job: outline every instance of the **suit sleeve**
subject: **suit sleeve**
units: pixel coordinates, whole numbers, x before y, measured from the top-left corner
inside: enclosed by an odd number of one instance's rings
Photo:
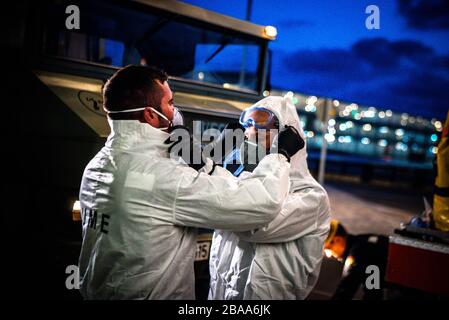
[[[290,165],[284,156],[272,153],[264,158],[248,179],[239,180],[232,176],[224,173],[212,175],[197,172],[190,168],[185,168],[180,179],[176,192],[173,211],[175,224],[186,226],[211,228],[238,231],[246,231],[266,225],[278,215],[288,194],[289,186],[289,171]]]
[[[255,230],[244,232],[239,232],[238,235],[241,239],[249,242],[266,243],[275,243],[292,241],[315,231],[319,228],[328,229],[329,215],[329,203],[327,193],[320,187],[308,187],[289,194],[279,214],[265,227]]]

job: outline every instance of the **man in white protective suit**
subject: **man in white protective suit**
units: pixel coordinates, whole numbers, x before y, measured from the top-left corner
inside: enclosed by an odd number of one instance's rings
[[[226,230],[248,231],[266,225],[277,216],[288,193],[290,164],[288,159],[300,149],[302,140],[298,132],[291,128],[279,134],[276,140],[280,152],[266,157],[248,178],[240,180],[208,175],[214,170],[225,170],[220,167],[215,167],[209,158],[199,166],[182,160],[192,158],[184,155],[176,161],[170,157],[169,150],[181,140],[172,139],[175,127],[185,131],[179,111],[173,106],[173,97],[164,72],[147,66],[128,66],[117,71],[106,83],[103,92],[104,108],[107,113],[111,132],[104,146],[86,167],[81,181],[80,194],[83,242],[79,260],[80,280],[80,292],[85,299],[194,299],[194,257],[196,249],[196,227],[215,228]]]
[[[291,158],[290,181],[289,194],[283,203],[280,213],[265,227],[243,232],[223,230],[215,230],[212,241],[210,261],[210,284],[209,299],[305,299],[315,285],[320,269],[323,253],[323,245],[330,229],[330,209],[327,193],[319,183],[309,173],[306,160],[307,154],[305,147]],[[250,147],[237,149],[227,157],[223,167],[230,168],[232,160],[239,158],[242,164],[231,170],[239,179],[250,174],[247,170],[252,170],[251,165],[247,165],[242,153],[250,154],[251,146],[256,146],[254,152],[267,148],[267,144],[273,139],[268,130],[292,125],[304,137],[296,109],[288,98],[270,96],[243,111],[239,123],[246,129],[245,134]],[[254,136],[263,130],[267,130],[263,136],[259,136],[257,144],[254,143]],[[216,175],[221,174],[232,175],[229,172],[216,171]]]

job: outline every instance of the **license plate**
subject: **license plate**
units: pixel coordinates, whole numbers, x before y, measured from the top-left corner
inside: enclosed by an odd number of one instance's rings
[[[209,256],[210,247],[211,243],[208,241],[206,242],[197,242],[197,246],[195,258],[195,261],[201,261],[208,260]]]

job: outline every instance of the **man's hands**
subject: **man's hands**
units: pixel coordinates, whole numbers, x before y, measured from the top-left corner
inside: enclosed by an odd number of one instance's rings
[[[206,164],[206,159],[203,153],[203,149],[200,141],[196,141],[192,136],[188,128],[184,126],[173,126],[170,131],[170,136],[164,143],[168,145],[168,151],[172,157],[180,157],[191,167],[196,170],[200,169]],[[242,144],[244,138],[242,128],[239,123],[230,123],[225,127],[220,136],[210,143],[213,151],[221,154],[221,159],[216,159],[217,163],[222,163],[227,154]],[[283,154],[288,160],[304,147],[305,143],[296,129],[291,126],[285,126],[285,129],[279,133],[272,146],[270,152],[275,153]],[[213,159],[217,158],[212,153]]]
[[[273,143],[272,149],[275,153],[277,148],[277,153],[282,154],[287,158],[289,162],[291,157],[293,156],[299,151],[304,148],[305,144],[304,140],[302,138],[296,129],[292,126],[285,126],[285,130],[279,132],[277,139]]]

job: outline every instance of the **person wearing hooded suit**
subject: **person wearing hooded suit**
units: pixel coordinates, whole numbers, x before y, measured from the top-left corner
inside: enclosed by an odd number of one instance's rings
[[[117,71],[106,83],[103,91],[104,105],[111,131],[104,146],[86,166],[81,180],[80,195],[83,240],[79,260],[80,292],[85,299],[194,299],[194,258],[196,246],[197,227],[210,228],[249,230],[265,225],[275,217],[288,193],[289,158],[299,150],[301,139],[297,133],[290,131],[278,136],[277,143],[283,146],[284,155],[273,154],[265,158],[247,180],[241,181],[208,175],[213,171],[227,171],[222,168],[215,168],[210,158],[197,170],[194,163],[187,164],[183,159],[190,159],[191,148],[179,156],[173,150],[177,143],[190,143],[188,129],[180,125],[174,126],[176,112],[167,74],[157,69],[146,66],[127,66]],[[176,132],[187,133],[186,140],[173,137]]]
[[[208,299],[228,300],[239,299],[249,300],[260,299],[305,299],[314,287],[318,277],[323,255],[323,245],[330,229],[330,207],[326,190],[311,176],[306,162],[307,154],[305,147],[291,158],[289,194],[283,203],[279,214],[263,228],[242,232],[235,232],[216,229],[212,241],[210,261],[210,287]],[[305,138],[296,110],[289,98],[270,96],[254,104],[272,111],[279,121],[279,127],[292,126]],[[244,171],[236,179],[244,180],[248,173]],[[218,171],[214,174],[233,175],[228,171]]]

